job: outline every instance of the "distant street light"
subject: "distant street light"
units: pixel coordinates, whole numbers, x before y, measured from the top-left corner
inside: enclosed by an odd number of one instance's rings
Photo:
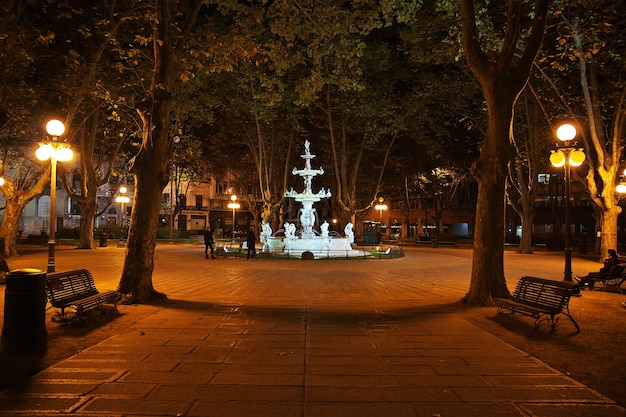
[[[226,206],[230,209],[232,209],[233,215],[233,223],[232,238],[233,242],[235,240],[236,210],[240,208],[240,204],[238,203],[237,202],[237,196],[235,195],[231,195],[231,202]]]
[[[72,160],[73,153],[68,143],[62,142],[58,142],[58,137],[62,135],[65,131],[65,126],[61,121],[54,119],[46,123],[46,131],[50,136],[50,140],[40,143],[36,153],[37,159],[44,161],[49,159],[51,163],[50,202],[50,217],[48,249],[48,261],[47,272],[55,272],[55,240],[56,218],[56,174],[57,162],[66,162]]]
[[[378,201],[379,203],[374,206],[374,209],[379,211],[381,219],[382,221],[383,211],[384,211],[388,209],[388,207],[385,203],[384,205],[384,199],[383,197],[379,197]]]
[[[553,151],[550,157],[550,161],[554,167],[564,167],[565,177],[564,197],[565,201],[565,241],[564,245],[565,259],[564,281],[572,282],[572,260],[570,213],[570,167],[579,167],[585,160],[585,153],[580,149],[576,148],[576,142],[571,142],[576,138],[577,132],[575,126],[569,123],[565,123],[556,129],[556,136],[562,143],[557,150]]]
[[[122,234],[122,238],[120,241],[119,246],[125,246],[126,234],[124,230],[125,226],[125,216],[126,218],[125,204],[130,203],[130,198],[126,194],[127,188],[123,186],[119,190],[120,194],[115,201],[121,205],[121,211],[122,215],[121,218]]]

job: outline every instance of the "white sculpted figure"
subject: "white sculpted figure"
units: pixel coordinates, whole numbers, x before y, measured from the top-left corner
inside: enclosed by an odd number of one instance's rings
[[[262,250],[264,250],[268,249],[268,240],[271,236],[272,234],[272,230],[270,225],[264,221],[263,220],[261,227],[260,238],[260,242],[261,242],[263,246]]]
[[[328,221],[324,221],[320,227],[321,233],[322,238],[327,238],[329,233],[328,228],[329,230],[329,224],[326,222]]]
[[[350,244],[352,244],[354,241],[354,237],[353,226],[351,222],[348,222],[345,227],[344,230],[345,237],[348,238]]]
[[[295,231],[296,229],[295,224],[287,222],[286,221],[284,225],[285,237],[288,239],[293,239],[295,236]]]

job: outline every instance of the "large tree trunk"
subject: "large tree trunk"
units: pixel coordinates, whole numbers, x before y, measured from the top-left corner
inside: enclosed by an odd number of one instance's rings
[[[464,299],[465,303],[487,305],[496,297],[508,297],[509,293],[504,276],[503,250],[505,241],[505,228],[504,224],[506,203],[505,191],[508,162],[512,159],[513,149],[508,140],[510,123],[512,115],[512,103],[499,103],[492,98],[491,105],[487,104],[490,110],[489,126],[481,147],[481,156],[474,166],[474,174],[478,183],[478,191],[476,211],[476,223],[474,235],[472,274],[470,284],[470,288]]]
[[[462,38],[465,56],[469,66],[481,85],[488,109],[488,125],[486,135],[481,146],[481,155],[473,170],[478,182],[478,191],[474,240],[472,273],[469,290],[462,301],[471,304],[489,305],[495,297],[505,297],[509,295],[504,276],[503,260],[505,231],[504,225],[505,211],[505,189],[508,166],[515,153],[510,138],[514,104],[528,79],[531,66],[541,46],[549,0],[535,0],[533,24],[523,50],[522,38],[528,33],[520,28],[522,20],[530,13],[523,0],[509,0],[505,33],[499,52],[484,51],[480,44],[473,0],[461,0]]]
[[[154,257],[161,200],[161,193],[167,182],[167,164],[159,160],[155,151],[151,150],[140,155],[133,165],[136,183],[135,192],[135,201],[131,215],[129,237],[123,272],[118,291],[124,294],[130,294],[132,302],[144,302],[157,298],[164,298],[164,295],[153,289],[152,274],[154,267]],[[145,134],[150,135],[148,129]]]
[[[130,302],[146,302],[152,299],[165,298],[165,294],[157,292],[153,287],[152,278],[158,223],[162,197],[162,191],[169,181],[169,163],[172,143],[169,137],[169,125],[173,86],[179,74],[179,64],[177,54],[184,44],[182,37],[189,32],[202,4],[201,0],[194,3],[184,26],[185,33],[173,40],[170,31],[173,27],[170,0],[155,0],[155,17],[153,33],[154,69],[146,106],[137,109],[143,121],[143,140],[139,152],[131,163],[131,171],[135,176],[135,200],[131,216],[128,243],[123,272],[118,288],[119,293],[130,295]]]

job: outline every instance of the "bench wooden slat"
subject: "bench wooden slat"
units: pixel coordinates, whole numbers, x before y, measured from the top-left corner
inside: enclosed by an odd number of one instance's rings
[[[61,310],[58,315],[61,322],[66,322],[74,318],[79,318],[86,312],[96,308],[104,304],[112,304],[117,310],[118,293],[114,291],[99,292],[96,287],[91,273],[86,269],[85,269],[48,274],[46,280],[46,293],[49,301],[52,306]],[[66,309],[72,308],[76,310],[76,317],[70,318]]]
[[[512,298],[496,298],[494,301],[498,308],[498,313],[503,313],[507,311],[511,314],[517,313],[529,316],[535,318],[535,329],[547,322],[554,330],[558,325],[559,316],[563,315],[569,319],[579,332],[580,330],[578,324],[571,315],[569,311],[569,301],[572,295],[579,291],[578,286],[568,282],[548,280],[541,278],[524,276],[520,279],[511,297]]]

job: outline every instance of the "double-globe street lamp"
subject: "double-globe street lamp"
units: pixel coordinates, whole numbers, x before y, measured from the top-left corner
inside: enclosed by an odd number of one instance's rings
[[[565,224],[565,237],[564,248],[565,258],[564,281],[572,282],[572,259],[570,213],[570,173],[571,167],[579,167],[585,160],[585,154],[582,149],[577,148],[575,140],[577,133],[575,126],[569,123],[564,123],[556,129],[556,136],[561,142],[557,150],[553,151],[550,157],[550,161],[554,167],[564,167],[564,178],[565,182],[564,186]]]
[[[50,197],[50,217],[48,249],[48,258],[47,273],[55,272],[55,239],[56,217],[56,174],[57,162],[66,162],[72,160],[73,154],[70,145],[65,142],[59,142],[58,139],[65,131],[65,126],[61,121],[54,119],[47,122],[46,126],[46,130],[50,137],[48,140],[39,144],[36,154],[37,159],[43,161],[50,160],[51,166]]]

